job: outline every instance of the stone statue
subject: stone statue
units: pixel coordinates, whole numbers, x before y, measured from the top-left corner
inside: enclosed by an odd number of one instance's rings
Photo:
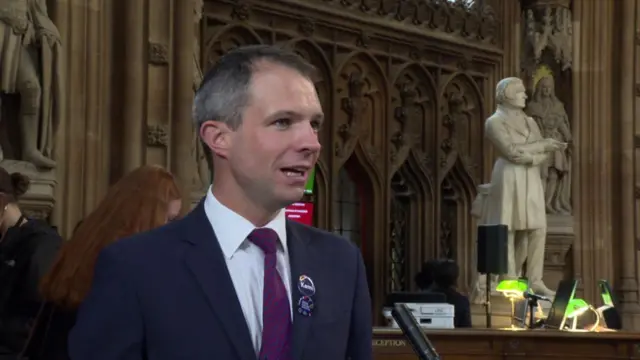
[[[207,155],[199,139],[199,129],[194,129],[192,144],[192,153],[196,163],[196,167],[197,171],[192,181],[193,189],[197,191],[203,190],[206,191],[211,182],[211,174],[207,157]],[[200,55],[200,40],[199,36],[195,36],[194,40],[193,63],[193,91],[195,92],[199,87],[203,77],[203,73],[201,68],[199,59]],[[203,1],[201,0],[194,0],[194,19],[195,25],[199,24],[202,17]]]
[[[56,163],[52,158],[53,143],[57,127],[61,117],[61,109],[65,94],[63,90],[62,51],[59,32],[48,16],[46,0],[0,0],[0,94],[20,94],[20,111],[17,119],[2,119],[2,121],[19,121],[21,136],[21,159],[41,168],[50,169],[55,167]]]
[[[528,104],[525,112],[536,120],[541,130],[543,137],[569,143],[572,141],[569,120],[563,104],[555,95],[553,77],[545,76],[538,81],[533,93],[533,99]],[[571,159],[570,148],[554,151],[541,166],[541,173],[545,189],[546,205],[546,213],[551,214],[562,214],[566,215],[572,213],[571,198]]]
[[[515,278],[521,275],[521,270],[526,260],[526,276],[533,291],[543,296],[555,296],[554,292],[548,289],[543,282],[543,272],[546,232],[545,197],[539,168],[553,152],[566,149],[567,144],[552,138],[543,138],[534,119],[524,113],[527,97],[523,82],[517,78],[505,78],[498,83],[496,89],[497,111],[485,121],[485,130],[486,136],[496,149],[498,157],[494,165],[490,184],[486,184],[485,197],[481,217],[486,224],[506,224],[509,230],[508,245],[508,272],[505,278]]]

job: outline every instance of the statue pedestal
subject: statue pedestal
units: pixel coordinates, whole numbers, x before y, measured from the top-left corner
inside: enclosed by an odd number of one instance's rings
[[[7,159],[0,162],[0,166],[10,173],[18,172],[29,177],[31,181],[30,187],[27,193],[22,196],[19,203],[22,210],[29,217],[41,219],[47,219],[50,215],[55,203],[54,194],[54,190],[57,183],[55,174],[55,170],[43,170],[36,168],[33,164],[23,161]]]
[[[555,291],[560,281],[564,278],[566,263],[566,256],[574,240],[573,219],[573,215],[547,215],[547,231],[543,280],[548,288]],[[485,281],[486,277],[482,274],[479,274],[472,284],[470,294],[470,301],[475,305],[481,304],[485,301],[486,291]],[[492,284],[492,296],[500,296],[495,290],[498,282],[498,276],[493,275]]]
[[[561,215],[549,214],[547,217],[547,233],[545,253],[544,280],[547,287],[553,290],[557,288],[559,281],[563,279],[566,265],[566,256],[575,238],[574,229],[574,220],[572,215]]]

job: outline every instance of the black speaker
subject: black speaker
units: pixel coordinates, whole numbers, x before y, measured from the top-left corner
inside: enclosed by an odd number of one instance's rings
[[[506,225],[479,225],[477,236],[477,272],[485,274],[495,274],[500,275],[508,273],[508,228]]]

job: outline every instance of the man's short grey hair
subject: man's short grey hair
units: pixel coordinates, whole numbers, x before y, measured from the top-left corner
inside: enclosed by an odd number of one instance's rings
[[[522,84],[522,79],[515,77],[508,77],[500,80],[496,86],[496,100],[495,98],[497,104],[504,104],[508,98],[507,91],[510,86],[516,84]]]
[[[199,128],[203,122],[210,120],[224,122],[233,129],[237,129],[241,124],[245,107],[249,100],[250,83],[257,64],[263,61],[280,65],[293,69],[311,80],[315,74],[315,67],[295,53],[276,46],[262,45],[252,45],[237,48],[223,55],[211,69],[205,75],[199,89],[196,92],[193,107],[193,120]]]

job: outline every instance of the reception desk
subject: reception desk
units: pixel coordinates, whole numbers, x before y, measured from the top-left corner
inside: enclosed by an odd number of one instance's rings
[[[473,329],[458,329],[456,330],[440,330],[426,331],[427,335],[443,360],[462,360],[471,359],[494,360],[525,359],[529,360],[566,359],[613,360],[618,359],[640,359],[640,334],[621,332],[581,333],[547,330],[528,330],[524,331]],[[373,346],[375,360],[413,360],[417,359],[408,343],[399,330],[384,328],[375,328]]]

